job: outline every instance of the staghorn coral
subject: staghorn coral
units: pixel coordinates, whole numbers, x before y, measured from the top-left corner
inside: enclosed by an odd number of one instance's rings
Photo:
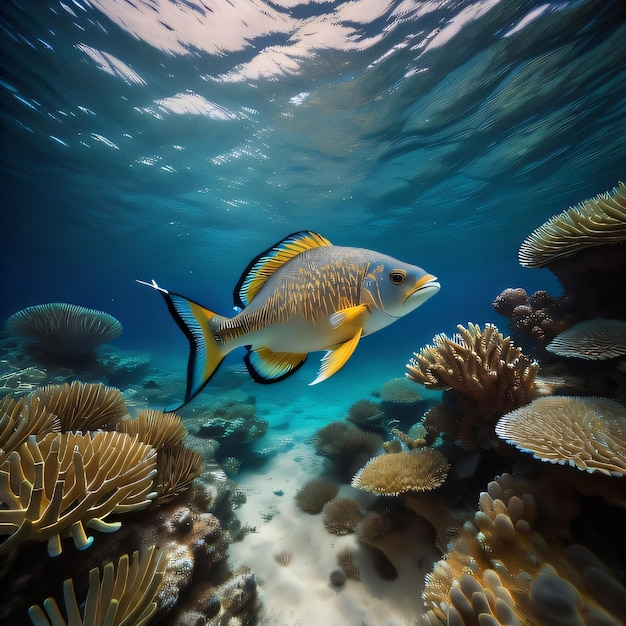
[[[361,516],[358,505],[352,498],[348,498],[343,497],[331,500],[326,503],[323,508],[323,524],[328,532],[338,535],[344,535],[353,531],[357,523],[361,520]]]
[[[585,248],[603,245],[615,245],[626,241],[626,185],[621,182],[611,191],[587,200],[551,218],[526,238],[520,247],[518,257],[520,264],[527,267],[542,267],[550,264],[556,259],[572,255]]]
[[[510,338],[504,338],[495,325],[486,324],[484,331],[477,325],[470,323],[467,329],[458,324],[459,333],[451,339],[444,334],[435,335],[434,344],[427,346],[414,356],[407,365],[407,376],[412,380],[432,389],[449,389],[453,391],[463,409],[463,415],[458,427],[458,437],[469,449],[474,446],[478,435],[489,440],[492,436],[493,420],[507,412],[525,404],[535,397],[534,380],[539,366],[523,354],[520,348],[514,346]]]
[[[49,303],[28,307],[12,315],[6,322],[7,330],[12,334],[34,340],[47,351],[59,356],[74,356],[92,352],[96,347],[112,340],[121,334],[122,327],[119,321],[109,314],[77,305],[62,303]]]
[[[174,447],[180,445],[187,432],[180,417],[175,413],[149,409],[139,409],[134,419],[125,419],[116,424],[117,430],[139,438],[143,442],[149,444],[158,449]]]
[[[297,506],[301,511],[312,514],[316,514],[321,512],[325,504],[336,496],[340,487],[336,482],[325,479],[313,479],[305,483],[296,494],[295,498]]]
[[[94,434],[54,433],[47,434],[38,441],[32,436],[11,454],[0,470],[0,500],[5,504],[0,513],[0,535],[8,537],[0,545],[0,554],[6,554],[27,541],[48,541],[48,552],[52,557],[62,552],[61,537],[71,532],[76,548],[81,549],[88,547],[93,539],[86,536],[85,527],[106,532],[118,530],[120,523],[106,523],[107,515],[145,508],[154,497],[153,478],[156,471],[156,454],[153,448],[125,434],[114,432],[99,432]]]
[[[66,383],[58,385],[53,384],[38,388],[31,394],[31,398],[39,398],[48,410],[59,417],[61,432],[96,430],[100,428],[113,428],[127,413],[125,402],[119,389],[98,383],[94,384],[75,381],[70,384]]]
[[[496,425],[496,435],[523,451],[532,453],[535,458],[553,463],[566,464],[587,472],[599,472],[607,475],[626,476],[626,408],[611,399],[561,396],[551,396],[537,399],[529,404],[503,416]]]
[[[30,435],[40,435],[59,430],[59,421],[56,415],[49,411],[39,398],[23,398],[16,399],[6,396],[0,403],[0,468],[5,463],[10,454],[26,441]]]
[[[455,623],[460,626],[478,624],[517,624],[525,626],[551,626],[557,623],[619,625],[625,616],[624,588],[604,565],[601,574],[596,573],[598,561],[588,558],[586,549],[571,546],[566,550],[558,543],[548,543],[536,529],[539,513],[532,491],[535,486],[516,482],[511,475],[505,474],[489,483],[487,491],[480,494],[479,508],[472,521],[466,522],[459,534],[449,545],[444,559],[437,562],[427,577],[423,596],[427,610],[427,623],[434,625]],[[569,622],[556,622],[551,617],[552,609],[560,604],[559,615],[570,614]],[[605,594],[597,588],[599,579],[606,580]],[[572,588],[577,592],[567,595]]]
[[[424,448],[410,452],[405,452],[385,454],[374,458],[355,475],[352,481],[352,487],[363,489],[379,495],[397,495],[411,491],[429,491],[442,485],[448,475],[449,465],[444,455],[438,451],[430,448]]]
[[[66,621],[62,616],[57,603],[53,598],[48,598],[44,603],[45,612],[37,605],[29,607],[29,616],[35,626],[143,626],[147,624],[156,612],[157,605],[155,600],[164,577],[164,559],[154,546],[140,554],[137,550],[129,559],[128,553],[120,556],[116,569],[111,561],[103,565],[102,578],[98,567],[89,571],[89,588],[84,604],[77,601],[71,579],[66,580],[63,585]],[[82,606],[82,614],[78,606]]]
[[[607,360],[626,354],[626,321],[618,320],[595,319],[578,323],[556,336],[545,348],[550,352],[562,356],[592,360]]]

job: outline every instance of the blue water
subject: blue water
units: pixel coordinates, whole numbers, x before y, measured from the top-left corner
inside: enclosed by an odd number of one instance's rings
[[[316,355],[288,382],[266,387],[245,383],[270,421],[280,414],[312,432],[316,426],[315,405],[320,402],[319,424],[342,417],[347,406],[402,372],[409,357],[439,333],[453,334],[457,324],[494,322],[507,334],[506,321],[492,310],[492,301],[507,286],[560,294],[560,286],[549,270],[521,268],[516,254],[523,239],[552,215],[614,186],[626,177],[626,14],[624,0],[394,0],[319,1],[313,0],[63,0],[3,0],[0,7],[0,154],[2,227],[0,321],[24,307],[47,302],[69,302],[106,311],[121,321],[125,332],[113,343],[119,348],[143,351],[179,378],[180,399],[184,393],[187,343],[156,293],[135,281],[152,279],[225,315],[233,311],[232,289],[252,258],[290,233],[306,229],[319,232],[335,244],[371,248],[420,266],[439,277],[442,290],[411,315],[363,341],[348,364],[326,384],[308,388],[319,364]],[[308,413],[290,414],[296,400],[314,408]],[[229,355],[227,366],[239,367],[242,354]]]
[[[118,317],[126,329],[117,345],[143,349],[186,350],[159,299],[134,281],[152,278],[221,312],[230,312],[232,288],[251,258],[287,234],[302,229],[316,230],[336,244],[373,248],[421,266],[441,278],[441,293],[408,318],[360,345],[360,368],[383,349],[404,361],[408,345],[418,347],[438,332],[453,332],[457,323],[499,321],[491,309],[492,300],[506,286],[560,291],[549,271],[519,268],[515,254],[523,238],[554,213],[612,187],[624,176],[625,150],[626,24],[622,1],[552,2],[219,3],[213,12],[198,2],[78,2],[4,2],[1,9],[2,215],[3,319],[22,307],[49,301],[66,301],[102,309]]]

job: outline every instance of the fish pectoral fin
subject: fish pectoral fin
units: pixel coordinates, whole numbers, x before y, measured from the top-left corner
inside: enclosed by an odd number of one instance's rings
[[[292,374],[304,364],[308,354],[279,352],[275,352],[266,348],[262,347],[257,349],[250,348],[244,359],[247,368],[252,378],[257,382],[267,384],[277,382],[286,378]]]
[[[342,368],[349,359],[356,348],[363,333],[363,329],[359,328],[355,335],[349,340],[345,342],[335,349],[327,351],[321,360],[321,366],[317,376],[309,385],[314,385],[327,379],[333,375]]]
[[[348,324],[355,323],[362,327],[363,325],[363,318],[365,314],[370,312],[370,308],[369,305],[363,304],[358,305],[339,310],[331,315],[329,319],[330,323],[335,329],[344,324]]]

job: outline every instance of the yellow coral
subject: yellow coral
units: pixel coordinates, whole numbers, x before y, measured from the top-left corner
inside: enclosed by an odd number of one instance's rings
[[[89,571],[89,586],[87,596],[82,606],[82,615],[75,594],[72,579],[64,581],[64,602],[67,622],[63,617],[54,598],[48,598],[43,604],[48,617],[38,605],[30,606],[28,613],[34,626],[145,626],[156,612],[157,605],[155,599],[163,580],[164,570],[162,555],[152,546],[140,556],[138,551],[133,553],[132,558],[125,554],[120,557],[116,569],[111,561],[103,566],[102,578],[98,567]]]
[[[158,449],[163,448],[169,448],[180,444],[187,433],[180,417],[175,413],[149,409],[139,409],[134,419],[124,419],[117,424],[117,430],[133,436],[138,436],[140,440]]]
[[[411,491],[427,491],[437,488],[445,481],[450,467],[444,455],[434,449],[425,448],[409,452],[385,454],[374,458],[353,477],[352,486],[381,495],[397,495]]]
[[[34,436],[12,453],[0,470],[0,499],[5,506],[0,512],[0,535],[8,536],[0,546],[0,554],[7,553],[26,541],[48,541],[48,552],[52,557],[62,553],[61,535],[71,532],[76,548],[85,549],[93,540],[85,535],[85,527],[107,532],[118,530],[120,523],[109,524],[103,520],[110,514],[145,508],[156,495],[153,491],[153,477],[156,472],[156,453],[152,447],[121,433],[113,432],[99,432],[94,434],[50,433],[37,442]]]

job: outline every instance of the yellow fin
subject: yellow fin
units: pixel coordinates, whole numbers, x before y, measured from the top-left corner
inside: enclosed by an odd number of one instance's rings
[[[337,328],[343,324],[349,324],[355,322],[360,326],[363,326],[362,316],[370,311],[370,307],[365,304],[361,304],[340,310],[332,314],[329,321],[334,328]]]
[[[241,308],[245,308],[258,292],[262,286],[274,272],[287,262],[304,251],[315,248],[332,245],[327,239],[320,235],[311,231],[300,231],[285,238],[255,258],[244,271],[234,290],[235,305]]]
[[[307,354],[303,354],[279,352],[275,352],[263,347],[255,350],[249,350],[248,354],[244,357],[244,361],[251,376],[256,382],[265,383],[271,383],[283,380],[295,372],[306,360]]]
[[[308,385],[314,385],[325,380],[336,373],[349,359],[358,344],[363,332],[363,328],[359,328],[355,335],[349,340],[340,345],[337,349],[328,351],[321,360],[321,365],[317,378]]]

